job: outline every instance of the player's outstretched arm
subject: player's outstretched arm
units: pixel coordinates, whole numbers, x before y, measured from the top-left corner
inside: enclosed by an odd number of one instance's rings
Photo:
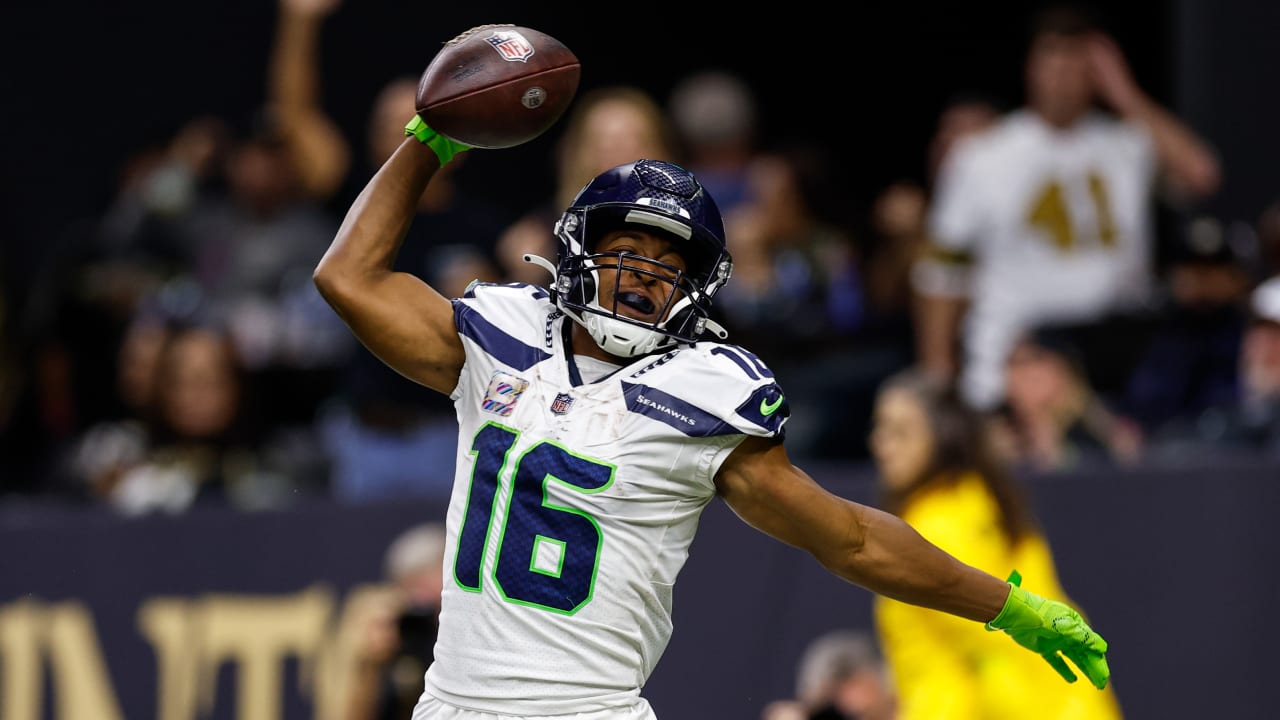
[[[809,552],[833,574],[877,593],[904,602],[953,614],[986,624],[989,629],[1006,631],[1020,644],[1042,655],[1069,681],[1076,679],[1062,659],[1064,655],[1085,673],[1096,687],[1105,687],[1109,673],[1105,660],[1106,644],[1075,612],[1064,604],[1035,596],[1017,586],[957,560],[894,515],[834,495],[789,461],[781,441],[749,437],[728,458],[716,478],[718,493],[741,518],[752,526],[788,544]]]
[[[452,302],[413,275],[392,270],[401,243],[411,223],[420,196],[442,164],[466,147],[442,139],[415,119],[409,130],[413,133],[383,165],[352,204],[334,240],[314,272],[314,281],[322,295],[370,351],[405,377],[447,394],[455,388],[464,360],[463,348],[454,324]]]

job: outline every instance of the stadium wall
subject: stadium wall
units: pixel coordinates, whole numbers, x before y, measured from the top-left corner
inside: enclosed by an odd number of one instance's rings
[[[401,502],[391,505],[355,507],[317,505],[280,513],[242,514],[209,510],[175,517],[124,519],[98,510],[9,505],[0,512],[0,715],[8,720],[70,717],[245,720],[336,719],[356,611],[362,594],[380,579],[383,551],[399,531],[444,516],[438,504]],[[1280,635],[1267,610],[1280,589],[1280,464],[1205,465],[1191,467],[1061,474],[1030,479],[1035,499],[1058,557],[1063,584],[1110,643],[1114,686],[1129,718],[1274,717],[1271,683],[1280,666],[1273,652]],[[795,664],[807,641],[828,629],[870,627],[871,595],[828,575],[810,557],[747,528],[722,502],[709,505],[675,596],[675,636],[645,692],[662,719],[756,718],[765,703],[792,693]],[[814,468],[818,481],[853,499],[871,501],[869,480],[847,467]]]

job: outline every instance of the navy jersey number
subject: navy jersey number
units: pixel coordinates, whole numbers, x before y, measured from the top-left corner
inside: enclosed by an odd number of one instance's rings
[[[714,348],[710,353],[724,356],[736,364],[753,380],[758,380],[762,377],[771,378],[775,376],[768,368],[755,354],[740,347],[724,345]]]
[[[603,537],[597,521],[585,512],[553,503],[546,488],[553,482],[582,493],[597,493],[612,485],[615,467],[575,453],[552,442],[541,441],[513,460],[509,455],[520,433],[489,422],[477,432],[470,452],[476,457],[454,568],[455,581],[464,589],[478,593],[481,587],[481,570],[504,469],[513,464],[511,486],[504,524],[499,535],[494,579],[501,594],[507,600],[571,615],[591,600]]]

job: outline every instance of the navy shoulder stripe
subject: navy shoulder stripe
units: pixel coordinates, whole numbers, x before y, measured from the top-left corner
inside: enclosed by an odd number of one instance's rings
[[[470,339],[501,362],[516,370],[525,370],[549,358],[550,354],[541,349],[524,343],[501,330],[485,318],[476,310],[463,302],[454,300],[455,323],[460,334]]]

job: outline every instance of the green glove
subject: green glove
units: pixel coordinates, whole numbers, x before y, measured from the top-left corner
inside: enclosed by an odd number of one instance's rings
[[[422,143],[429,146],[436,154],[442,167],[446,164],[458,153],[471,149],[471,146],[460,143],[444,136],[427,126],[420,116],[416,115],[406,126],[405,134],[416,138]]]
[[[1068,682],[1075,682],[1077,677],[1064,660],[1064,655],[1074,663],[1099,690],[1105,688],[1110,672],[1106,658],[1107,642],[1088,626],[1077,611],[1060,602],[1044,599],[1019,587],[1021,575],[1015,570],[1009,577],[1011,591],[1001,612],[985,626],[989,631],[1002,630],[1011,636],[1018,644],[1040,655]]]

